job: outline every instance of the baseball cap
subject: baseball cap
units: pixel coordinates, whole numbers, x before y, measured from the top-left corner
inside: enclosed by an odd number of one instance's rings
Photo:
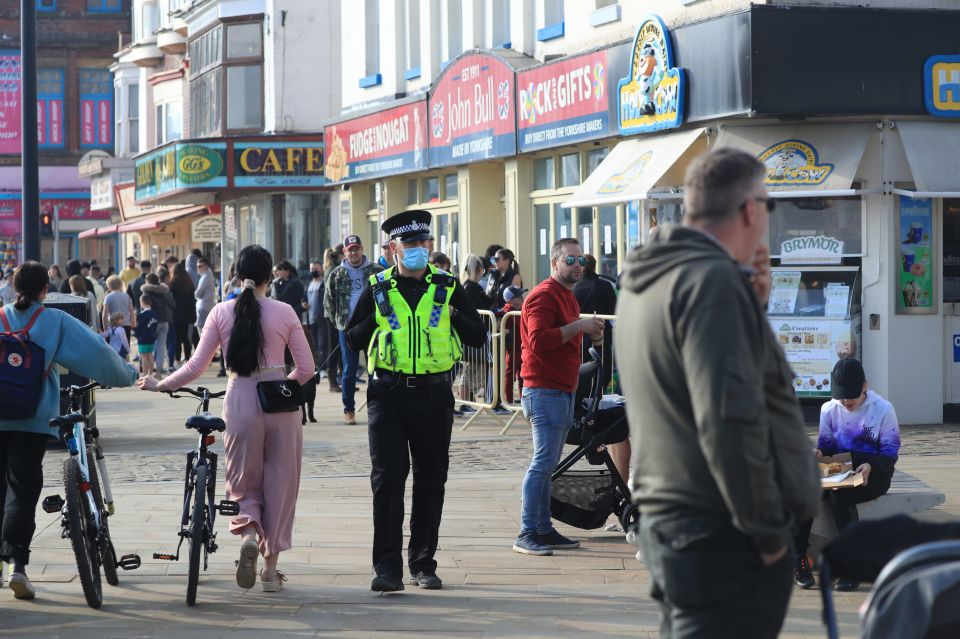
[[[511,286],[504,290],[503,296],[505,301],[510,301],[523,295],[527,290],[520,287],[515,286]]]
[[[859,398],[862,393],[865,375],[861,362],[853,358],[845,358],[838,361],[832,372],[832,398],[843,400],[851,400]]]
[[[345,248],[349,248],[353,246],[362,246],[362,243],[358,235],[351,234],[346,236],[343,243]]]

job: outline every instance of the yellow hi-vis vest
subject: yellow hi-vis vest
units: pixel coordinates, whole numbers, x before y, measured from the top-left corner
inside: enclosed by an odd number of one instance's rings
[[[421,375],[448,372],[463,355],[460,339],[450,322],[449,304],[456,282],[453,276],[429,264],[424,280],[430,285],[413,312],[397,289],[396,266],[368,278],[374,294],[377,327],[367,347],[368,372],[378,369],[409,375]]]

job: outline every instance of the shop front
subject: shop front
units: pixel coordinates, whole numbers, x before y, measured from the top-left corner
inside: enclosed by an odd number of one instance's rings
[[[269,249],[276,260],[287,259],[305,274],[310,260],[319,258],[329,243],[329,192],[324,189],[322,136],[258,136],[180,141],[163,146],[135,159],[135,199],[138,206],[146,204],[177,205],[218,215],[220,238],[212,242],[212,223],[206,221],[207,229],[192,228],[183,232],[193,246],[208,254],[221,272],[227,272],[241,246],[257,243]]]
[[[114,158],[104,151],[94,150],[85,155],[78,166],[79,177],[90,179],[90,205],[91,211],[103,212],[106,216],[101,226],[115,226],[120,219],[119,206],[116,195],[116,185],[133,181],[133,160],[122,158]],[[125,264],[120,237],[116,234],[100,233],[100,227],[93,227],[78,234],[80,255],[97,257],[99,263],[114,266],[119,272]],[[109,261],[103,261],[99,256],[109,256]]]

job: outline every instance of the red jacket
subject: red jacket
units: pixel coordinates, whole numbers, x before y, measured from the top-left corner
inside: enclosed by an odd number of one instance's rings
[[[572,392],[576,389],[581,355],[581,333],[566,342],[562,342],[560,328],[578,319],[580,315],[579,306],[573,293],[556,281],[552,276],[533,288],[525,300],[522,309],[520,329],[522,348],[522,364],[521,373],[525,387],[545,388]]]

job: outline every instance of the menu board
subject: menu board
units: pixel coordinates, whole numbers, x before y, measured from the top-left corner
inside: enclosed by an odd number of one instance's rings
[[[796,319],[770,318],[769,321],[794,373],[794,390],[798,396],[831,396],[831,373],[836,363],[840,358],[855,355],[855,338],[851,330],[852,322],[845,319],[832,320],[826,319],[809,320],[800,318]]]
[[[802,273],[798,271],[777,271],[772,274],[772,287],[768,305],[768,313],[772,315],[790,315],[794,314]]]

